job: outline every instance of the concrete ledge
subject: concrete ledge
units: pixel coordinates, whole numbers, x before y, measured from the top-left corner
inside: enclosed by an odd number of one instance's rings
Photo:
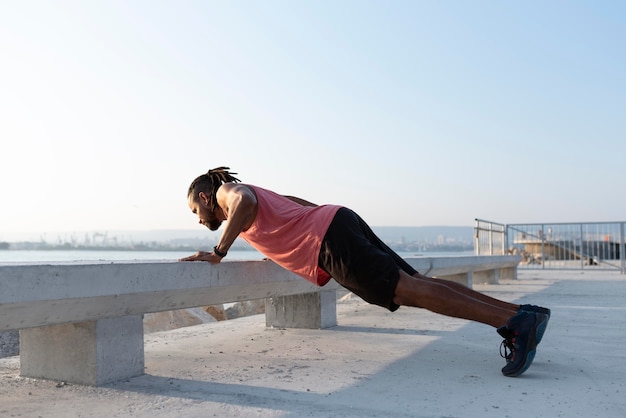
[[[98,385],[143,374],[144,361],[142,315],[146,313],[266,298],[266,324],[270,327],[328,328],[337,325],[335,292],[339,285],[334,281],[320,288],[268,261],[236,261],[217,264],[180,262],[84,263],[38,265],[0,265],[0,331],[21,330],[21,361],[22,375],[92,385]],[[501,276],[514,277],[521,256],[478,256],[473,257],[415,258],[406,260],[423,274],[458,281],[470,287],[475,280],[496,284]]]
[[[274,297],[318,292],[320,288],[268,261],[224,262],[214,266],[202,262],[186,263],[174,262],[124,263],[33,265],[0,266],[0,331],[57,324],[147,313]],[[334,281],[324,289],[337,289]]]
[[[493,284],[497,284],[500,279],[515,279],[517,276],[517,267],[521,260],[521,256],[509,255],[497,256],[475,256],[453,257],[433,257],[407,258],[406,261],[423,275],[442,278],[463,284],[471,288],[474,282]]]

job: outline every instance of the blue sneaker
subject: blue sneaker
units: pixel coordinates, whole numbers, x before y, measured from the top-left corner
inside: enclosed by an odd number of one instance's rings
[[[536,338],[537,342],[537,346],[541,342],[549,321],[551,314],[551,310],[547,308],[542,307],[535,305],[526,304],[520,306],[518,312],[522,311],[539,313],[545,315],[545,317],[537,327],[537,334]],[[510,332],[504,325],[496,330],[503,338],[507,339],[511,337]]]
[[[531,365],[536,353],[538,326],[547,321],[545,314],[521,310],[508,320],[505,326],[498,329],[498,333],[505,338],[501,345],[501,355],[506,359],[507,363],[501,371],[505,376],[516,377],[524,373]]]
[[[551,311],[550,309],[534,305],[526,304],[521,306],[518,312],[521,311],[533,312],[545,315],[545,319],[538,324],[537,329],[537,334],[536,339],[538,345],[542,339],[546,329],[551,315]]]

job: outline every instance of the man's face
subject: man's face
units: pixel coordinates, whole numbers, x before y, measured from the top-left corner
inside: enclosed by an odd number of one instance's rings
[[[199,220],[199,223],[205,226],[211,230],[216,231],[222,225],[222,220],[218,219],[215,214],[210,208],[208,200],[202,192],[197,199],[193,199],[193,196],[190,196],[188,200],[188,204],[193,213],[197,215]]]

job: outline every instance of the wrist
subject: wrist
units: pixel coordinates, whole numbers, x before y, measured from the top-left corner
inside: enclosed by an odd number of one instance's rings
[[[217,245],[216,245],[213,250],[214,254],[215,254],[221,258],[223,258],[227,256],[227,251],[223,252],[219,250]]]

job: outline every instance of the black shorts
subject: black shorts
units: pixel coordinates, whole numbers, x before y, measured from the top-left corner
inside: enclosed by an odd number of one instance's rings
[[[340,284],[366,301],[386,308],[393,312],[400,307],[392,301],[399,278],[401,269],[411,276],[417,272],[405,261],[376,236],[369,226],[352,210],[342,207],[336,214],[323,240],[318,261],[319,267],[325,271]]]

